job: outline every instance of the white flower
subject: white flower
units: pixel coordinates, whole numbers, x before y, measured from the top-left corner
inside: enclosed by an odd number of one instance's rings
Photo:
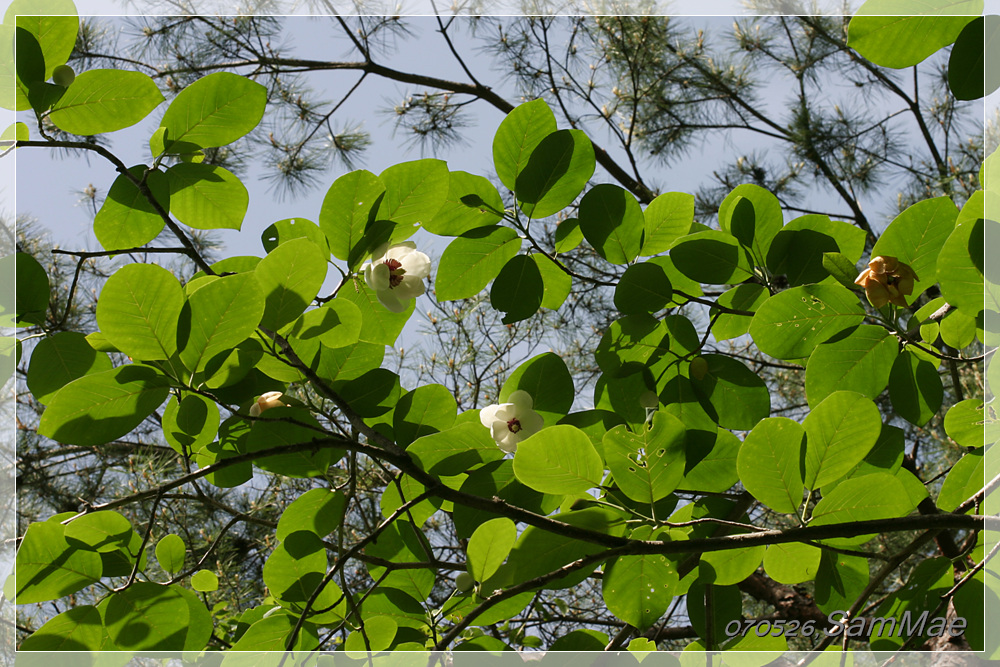
[[[371,262],[363,266],[365,280],[368,286],[375,291],[380,302],[391,312],[403,312],[407,306],[406,301],[416,298],[425,292],[424,279],[429,276],[431,265],[428,256],[416,250],[415,244],[411,242],[404,242],[391,246],[384,244],[373,252]]]
[[[282,396],[282,392],[275,391],[271,391],[260,396],[254,404],[250,407],[249,414],[253,417],[259,417],[263,411],[276,407],[286,407],[286,404],[279,400]]]
[[[517,390],[510,395],[507,403],[490,405],[480,411],[481,424],[490,429],[492,436],[499,448],[506,452],[514,453],[519,442],[538,432],[544,424],[543,418],[536,412],[532,410],[533,402],[532,397],[526,392],[522,390]]]

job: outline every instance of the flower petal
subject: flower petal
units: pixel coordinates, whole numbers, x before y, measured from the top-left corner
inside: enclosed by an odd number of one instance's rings
[[[544,418],[536,412],[532,410],[528,410],[520,414],[519,419],[522,429],[518,434],[523,438],[530,437],[542,429],[544,425]]]
[[[398,298],[391,289],[386,289],[384,290],[379,290],[376,292],[378,300],[390,311],[396,313],[400,313],[405,311],[408,304]]]
[[[423,279],[407,274],[403,276],[402,282],[393,289],[398,298],[405,299],[413,299],[425,293],[426,287]]]
[[[371,255],[373,264],[379,264],[384,262],[387,254],[390,248],[388,243],[383,243],[374,250]]]
[[[508,397],[508,401],[516,406],[518,416],[532,409],[533,405],[533,400],[530,394],[523,390],[516,390]]]
[[[490,429],[492,438],[499,444],[500,443],[511,434],[506,422],[500,421],[494,421],[491,425]]]
[[[365,280],[369,287],[377,292],[389,289],[390,285],[390,268],[384,263],[378,263],[367,268],[365,274]]]
[[[508,431],[506,437],[501,440],[497,441],[498,447],[505,452],[510,453],[515,453],[520,439],[517,434]]]
[[[414,250],[405,256],[399,258],[403,268],[406,272],[406,275],[422,279],[430,275],[431,265],[429,258],[426,254]]]
[[[497,404],[493,404],[483,408],[480,412],[480,419],[481,423],[484,427],[491,428],[493,422],[497,420],[496,414],[501,408],[501,406]]]

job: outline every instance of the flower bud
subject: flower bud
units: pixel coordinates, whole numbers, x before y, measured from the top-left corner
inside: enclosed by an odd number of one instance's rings
[[[262,394],[250,408],[249,413],[251,417],[259,417],[263,411],[276,407],[286,407],[286,404],[281,401],[282,392],[274,391]]]

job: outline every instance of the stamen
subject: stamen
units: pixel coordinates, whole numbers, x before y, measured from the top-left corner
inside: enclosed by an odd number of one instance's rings
[[[522,428],[521,424],[517,418],[513,418],[506,423],[510,432],[514,433],[518,433]]]
[[[401,261],[391,258],[385,260],[384,264],[390,269],[389,287],[393,288],[399,285],[403,282],[403,275],[406,271],[402,269]]]

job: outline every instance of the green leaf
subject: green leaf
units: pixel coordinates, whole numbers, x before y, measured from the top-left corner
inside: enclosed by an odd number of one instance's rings
[[[84,376],[67,384],[54,395],[39,424],[38,433],[63,443],[90,446],[105,444],[132,431],[166,399],[169,390],[167,378],[150,367],[134,365],[124,365],[111,370]]]
[[[8,278],[14,273],[15,296],[14,294],[15,320],[19,326],[26,326],[30,323],[41,324],[45,322],[45,315],[49,305],[50,287],[49,279],[45,270],[34,257],[26,253],[18,252],[13,255],[14,265],[14,272],[5,266],[4,275]]]
[[[135,125],[147,116],[164,98],[153,80],[147,75],[140,72],[106,69],[82,71],[53,106],[48,118],[59,128],[69,133],[86,136],[111,132]]]
[[[180,402],[175,398],[171,399],[164,410],[162,420],[164,437],[174,450],[183,455],[190,455],[201,450],[215,439],[220,425],[220,418],[218,406],[214,402],[199,394],[186,394]]]
[[[199,592],[212,592],[218,590],[219,586],[219,578],[215,573],[209,570],[200,570],[191,576],[191,585],[193,589]]]
[[[754,313],[769,295],[767,289],[762,285],[755,283],[745,283],[732,288],[724,293],[717,299],[717,303],[721,306],[735,310],[740,310]],[[712,335],[718,341],[728,340],[742,335],[748,332],[753,316],[731,314],[722,312],[718,315],[712,327]]]
[[[605,569],[601,584],[602,596],[609,610],[619,618],[642,632],[649,628],[661,618],[669,606],[672,599],[671,590],[677,583],[678,577],[675,567],[665,556],[657,554],[646,554],[634,556],[620,556],[610,562]]]
[[[534,253],[529,256],[535,261],[541,275],[544,288],[541,306],[549,309],[556,310],[563,304],[568,297],[572,286],[572,278],[544,254]]]
[[[106,354],[98,352],[91,347],[82,333],[64,331],[42,340],[33,350],[27,376],[27,387],[41,404],[49,404],[56,392],[70,382],[86,375],[111,370],[112,363]]]
[[[965,26],[957,38],[949,58],[948,71],[949,88],[958,100],[975,100],[995,91],[1000,85],[993,67],[986,68],[987,57],[992,62],[996,62],[998,33],[1000,29],[1000,18],[995,15],[988,15],[975,19]]]
[[[175,585],[167,586],[144,582],[137,582],[123,591],[113,593],[104,612],[104,623],[110,638],[120,650],[143,651],[198,651],[204,648],[212,632],[213,626],[211,615],[200,600],[191,592]]]
[[[603,476],[603,464],[589,438],[580,430],[570,425],[556,425],[546,428],[518,444],[514,459],[514,473],[523,484],[542,493],[563,494],[580,494],[600,484]]]
[[[182,222],[196,229],[240,229],[249,205],[249,195],[245,187],[237,177],[222,167],[214,165],[187,163],[178,163],[168,169],[166,174],[170,184],[170,198],[171,212]]]
[[[386,345],[360,341],[354,345],[334,349],[322,348],[317,371],[318,375],[330,382],[354,379],[373,369],[378,368],[384,359]]]
[[[323,439],[322,429],[309,412],[303,408],[279,407],[270,409],[254,422],[246,442],[247,451],[256,452]],[[343,455],[343,450],[327,444],[314,450],[301,450],[297,452],[260,457],[254,460],[254,465],[263,470],[277,474],[300,478],[319,476],[325,474],[332,463]]]
[[[468,565],[469,571],[477,582],[484,582],[493,575],[508,556],[517,538],[517,531],[514,522],[507,518],[502,517],[482,523],[475,531],[469,541],[467,549]]]
[[[902,482],[895,476],[883,472],[874,474],[851,478],[843,481],[831,490],[827,491],[822,499],[813,509],[810,526],[818,526],[861,521],[904,517],[917,505],[911,501]],[[873,534],[824,540],[835,546],[856,546],[864,543],[871,539]]]
[[[265,310],[260,324],[275,332],[302,314],[318,293],[326,277],[327,269],[327,258],[314,242],[305,237],[285,242],[269,253],[255,268],[254,274],[265,298]]]
[[[668,192],[658,196],[643,210],[644,222],[644,233],[640,256],[651,256],[668,251],[674,241],[689,232],[694,218],[694,196],[688,193]]]
[[[650,262],[644,262],[629,266],[619,280],[614,292],[614,302],[617,309],[624,314],[656,312],[665,307],[672,297],[672,288],[670,282],[661,266]]]
[[[921,201],[907,208],[892,221],[875,244],[871,253],[872,257],[881,256],[894,256],[911,267],[919,279],[915,284],[912,295],[907,297],[907,302],[912,302],[926,289],[938,280],[937,266],[938,256],[943,246],[955,228],[958,209],[949,197],[939,197]]]
[[[959,350],[971,345],[975,338],[977,329],[977,320],[960,309],[953,309],[948,312],[940,322],[939,328],[942,341],[947,345]]]
[[[388,518],[393,515],[396,510],[404,504],[415,499],[426,492],[426,487],[409,476],[401,473],[392,483],[387,484],[380,500],[380,509],[384,518]],[[414,525],[421,526],[434,514],[445,505],[445,501],[433,496],[431,496],[411,506],[408,510],[407,517]]]
[[[311,240],[320,250],[325,260],[329,260],[330,252],[328,239],[319,226],[309,220],[302,218],[288,218],[274,223],[268,226],[261,235],[262,246],[268,254],[280,245],[293,240],[304,238]],[[255,267],[247,267],[251,269]]]
[[[923,426],[935,415],[942,405],[944,392],[942,383],[934,364],[920,357],[908,350],[903,350],[896,359],[891,370],[888,384],[890,399],[897,414],[916,426]]]
[[[945,479],[936,503],[941,510],[947,512],[953,512],[962,503],[983,489],[985,485],[985,447],[980,447],[961,458],[952,468]]]
[[[108,553],[128,548],[132,540],[134,533],[131,523],[123,516],[115,512],[106,510],[91,513],[78,517],[65,526],[65,537],[68,543],[74,546],[101,553]]]
[[[768,576],[780,583],[791,585],[813,580],[819,571],[822,554],[822,550],[814,546],[802,543],[789,543],[785,544],[776,544],[768,546],[763,558],[763,567]]]
[[[684,477],[679,486],[685,489],[695,489],[703,491],[720,493],[729,490],[739,479],[737,464],[738,453],[742,443],[737,436],[727,430],[719,429],[707,446],[695,440],[695,435],[699,434],[698,429],[690,428],[687,446],[687,460]]]
[[[528,318],[535,314],[541,305],[544,294],[544,285],[540,271],[535,261],[529,255],[517,255],[506,263],[494,281],[491,290],[491,304],[495,309],[506,313],[502,320],[503,324],[511,324]]]
[[[186,552],[186,546],[182,538],[175,534],[168,534],[158,541],[155,551],[157,560],[162,568],[167,572],[176,574],[182,570],[184,564]]]
[[[844,390],[857,392],[873,400],[886,388],[891,368],[898,354],[899,346],[897,339],[883,327],[870,325],[861,325],[844,337],[818,346],[810,356],[806,366],[805,388],[810,407],[817,405],[836,390]]]
[[[776,512],[795,513],[803,499],[803,478],[800,466],[800,460],[805,448],[806,432],[798,423],[784,417],[772,417],[760,421],[746,437],[740,449],[737,461],[737,468],[740,479],[746,489],[758,500]]]
[[[982,399],[972,399],[964,400],[951,406],[946,413],[944,420],[944,428],[949,437],[959,445],[967,447],[976,447],[981,445],[985,439],[984,420],[986,416]]]
[[[941,0],[934,2],[914,3],[903,0],[868,0],[855,14],[848,25],[848,45],[870,61],[884,67],[899,69],[916,65],[940,49],[954,42],[967,24],[983,12],[983,0]]]
[[[397,626],[394,620],[387,616],[374,616],[365,620],[364,632],[357,630],[349,634],[344,643],[344,648],[349,657],[367,655],[371,652],[375,653],[383,651],[389,648],[397,632]]]
[[[280,652],[286,650],[289,637],[298,624],[298,615],[284,613],[273,614],[254,622],[230,649],[231,655],[227,656],[227,662],[240,652]],[[314,623],[305,622],[298,633],[292,650],[299,651],[312,651],[319,646],[318,628]]]
[[[375,292],[369,288],[363,280],[355,281],[354,286],[347,286],[338,293],[337,300],[344,300],[352,302],[358,309],[361,315],[361,324],[359,339],[364,342],[373,343],[383,346],[394,344],[415,308],[415,301],[411,302],[406,311],[399,313],[391,312],[379,302]]]
[[[853,262],[843,254],[839,252],[824,252],[822,258],[822,265],[825,270],[842,285],[850,289],[856,290],[860,288],[854,282],[859,273],[857,269],[856,262]]]
[[[523,363],[511,373],[501,389],[499,396],[499,403],[508,402],[510,395],[518,390],[526,391],[533,399],[532,409],[542,416],[546,425],[554,424],[565,416],[571,408],[576,395],[572,377],[563,359],[555,353],[548,352],[536,356]]]
[[[94,232],[102,247],[108,250],[116,250],[140,247],[156,238],[163,229],[165,222],[146,197],[126,175],[119,175],[112,185],[103,204],[94,219]],[[138,179],[145,177],[146,183],[154,198],[166,212],[170,210],[170,190],[167,178],[161,171],[147,169],[143,164],[128,169],[132,176]]]
[[[276,539],[283,542],[288,535],[300,531],[311,531],[322,539],[333,532],[340,524],[346,509],[346,498],[342,492],[326,488],[317,488],[306,492],[300,496],[285,509],[278,521]]]
[[[949,303],[973,317],[984,308],[984,266],[986,227],[987,223],[981,218],[974,221],[968,221],[955,228],[942,246],[938,260],[938,276],[942,293]],[[990,236],[994,237],[998,228],[995,222],[990,222]]]
[[[730,284],[743,282],[754,275],[751,261],[746,252],[732,235],[717,229],[689,234],[678,239],[671,249],[670,255],[677,269],[686,276],[700,283],[719,284]]]
[[[361,311],[353,302],[345,299],[334,299],[320,307],[308,311],[299,317],[281,332],[289,341],[296,353],[304,362],[313,367],[322,348],[343,348],[358,343],[363,325]]]
[[[686,604],[689,610],[689,616],[692,626],[700,637],[705,637],[707,633],[708,622],[712,627],[714,636],[720,640],[726,636],[724,629],[730,621],[741,619],[742,599],[739,589],[735,586],[711,586],[711,607],[706,602],[706,589],[711,585],[699,581],[692,584],[687,594]],[[709,609],[713,612],[711,618],[707,618]]]
[[[388,526],[375,542],[370,543],[364,550],[367,555],[390,561],[394,564],[427,562],[431,556],[430,545],[423,534],[409,522],[404,520],[397,520]],[[368,564],[368,570],[372,577],[386,587],[398,589],[408,594],[417,601],[423,601],[429,596],[434,586],[435,578],[435,570],[428,568],[409,568],[399,569],[389,572],[385,579],[380,579],[386,571],[385,567]]]
[[[56,522],[48,521],[29,524],[18,549],[15,562],[16,586],[15,604],[26,604],[55,600],[80,590],[99,580],[102,574],[101,558],[98,553],[70,545],[64,537],[64,526]]]
[[[446,430],[453,426],[456,418],[457,404],[453,395],[445,386],[438,384],[421,385],[403,396],[393,410],[392,424],[397,444],[405,448],[419,438]]]
[[[900,619],[908,612],[914,620],[924,613],[933,612],[955,582],[953,565],[948,558],[939,557],[922,560],[914,567],[905,585],[898,588],[879,605],[873,615],[877,618],[893,618]],[[870,637],[870,643],[875,650],[893,651],[901,647],[906,639],[900,636],[901,632],[907,632],[899,626],[894,627],[883,623],[876,629],[873,625]],[[933,619],[926,629],[922,628],[916,634],[920,643],[928,636],[928,629],[933,627],[937,617],[930,617]]]
[[[744,184],[735,188],[720,204],[718,216],[721,229],[741,239],[743,244],[749,249],[760,263],[767,258],[771,242],[782,227],[783,217],[781,206],[776,196],[764,188],[753,184]],[[752,225],[748,224],[750,210],[746,207],[748,202],[752,207]],[[737,214],[737,206],[742,210]]]
[[[66,63],[72,53],[78,34],[80,24],[75,6],[71,0],[47,0],[43,3],[36,0],[15,0],[6,9],[4,23],[8,26],[15,26],[34,36],[38,43],[44,60],[44,72],[39,77],[46,80],[51,77],[54,69],[58,66]]]
[[[631,433],[625,425],[617,426],[607,432],[602,441],[606,462],[619,488],[631,500],[647,504],[653,504],[670,494],[678,485],[683,476],[685,452],[685,426],[679,419],[663,411],[658,411],[653,416],[651,428],[643,427],[639,433]]]
[[[234,347],[248,338],[255,330],[264,312],[265,302],[259,283],[253,274],[238,274],[219,278],[190,294],[187,305],[182,313],[179,336],[183,342],[180,346],[180,358],[188,370],[195,372],[203,369],[216,354]]]
[[[740,549],[731,549],[708,552],[701,555],[698,568],[699,572],[698,577],[699,581],[706,583],[712,583],[717,586],[736,584],[743,581],[753,574],[761,565],[766,549],[765,545],[759,545]],[[747,532],[743,529],[736,529],[737,533]]]
[[[110,343],[128,356],[145,360],[167,360],[177,351],[177,327],[184,304],[183,293],[179,283],[169,271],[155,264],[128,264],[113,274],[102,288],[96,311],[98,324]]]
[[[166,128],[164,147],[166,152],[191,152],[190,147],[205,148],[231,144],[255,128],[262,119],[267,99],[267,91],[265,87],[244,77],[228,72],[217,72],[199,79],[180,92],[167,109],[161,122],[161,127]]]
[[[758,309],[751,323],[749,332],[762,352],[778,359],[797,359],[809,356],[817,346],[836,335],[861,323],[864,317],[864,310],[855,295],[850,291],[838,285],[807,285],[789,289],[768,298]]]
[[[612,184],[599,184],[588,191],[580,202],[578,214],[583,235],[600,256],[613,264],[626,264],[635,259],[640,252],[644,222],[643,212],[634,196],[622,188]]]
[[[564,253],[574,249],[584,240],[583,232],[580,228],[579,218],[568,218],[557,222],[555,237],[554,248],[556,253]]]
[[[692,386],[702,402],[706,410],[722,428],[745,430],[753,428],[755,424],[770,414],[770,392],[764,381],[739,360],[722,355],[707,354],[700,357],[707,362],[708,370],[702,378],[690,377]]]
[[[596,630],[588,629],[577,629],[559,637],[550,645],[549,651],[603,651],[605,646],[609,643],[610,639],[605,633]]]
[[[346,397],[346,401],[354,412],[361,417],[368,418],[378,417],[390,411],[399,399],[400,389],[399,376],[387,369],[378,368],[367,372],[357,378],[348,381],[344,384],[334,388],[340,395]]]
[[[324,197],[319,216],[319,225],[329,241],[330,249],[334,257],[348,262],[349,269],[354,270],[369,250],[364,240],[364,233],[367,226],[375,221],[375,214],[378,210],[385,192],[385,186],[377,176],[365,170],[356,170],[339,177],[331,186]]]
[[[506,227],[495,226],[478,228],[465,233],[451,242],[442,254],[435,282],[435,296],[439,302],[471,297],[477,294],[499,274],[503,266],[519,252],[522,241],[514,230]]]
[[[477,422],[465,422],[443,431],[416,439],[407,447],[407,451],[422,469],[435,476],[448,476],[466,472],[476,465],[503,458],[503,454],[491,437],[489,430]]]
[[[423,220],[422,227],[432,233],[445,236],[458,236],[472,229],[484,226],[491,226],[501,221],[504,208],[503,201],[496,189],[488,179],[462,171],[450,171],[448,194],[444,204],[433,218]]]
[[[818,607],[829,615],[835,611],[848,609],[868,584],[870,575],[868,562],[864,557],[836,553],[829,551],[823,551],[818,572],[816,576],[815,597]]]
[[[508,189],[515,191],[517,177],[526,166],[529,156],[544,137],[556,131],[557,127],[554,115],[543,99],[537,99],[521,105],[511,111],[501,123],[494,138],[492,149],[494,163],[498,177]]]
[[[526,163],[517,175],[514,190],[522,210],[532,219],[543,218],[557,213],[573,202],[582,191],[593,174],[596,164],[593,145],[585,133],[579,130],[558,130],[547,135],[532,149]]]
[[[302,609],[322,582],[328,566],[326,549],[320,537],[311,531],[298,531],[289,534],[275,549],[264,564],[263,573],[264,582],[271,594],[284,605],[296,610]],[[325,622],[343,618],[344,605],[339,587],[331,581],[327,583],[312,607],[314,615],[309,619],[315,622]],[[322,613],[317,617],[316,611],[338,604],[332,613]]]
[[[26,141],[30,140],[30,132],[27,125],[22,122],[15,122],[7,127],[0,136],[0,140],[11,141]]]
[[[423,159],[415,161],[399,163],[384,170],[379,176],[386,189],[377,212],[377,220],[390,220],[398,225],[392,233],[393,242],[410,237],[422,221],[432,219],[445,203],[449,192],[450,176],[445,162],[437,159]]]
[[[844,476],[863,460],[878,440],[882,425],[880,412],[871,400],[853,391],[836,391],[821,402],[808,414],[803,423],[807,436],[804,483],[808,489],[820,488]]]
[[[104,630],[100,613],[96,607],[87,605],[73,607],[49,619],[18,646],[18,651],[101,651]]]
[[[839,221],[833,221],[824,215],[805,215],[791,221],[775,235],[767,254],[767,266],[773,274],[786,274],[790,285],[795,286],[822,281],[831,275],[824,263],[825,255],[838,252],[850,262],[859,260],[865,247],[866,233],[858,227]],[[856,271],[851,277],[852,284],[857,275]]]
[[[513,471],[513,462],[509,459],[500,459],[485,464],[471,471],[461,486],[461,492],[485,498],[497,497],[515,506],[542,514],[549,514],[559,506],[562,496],[544,495],[529,488],[517,481]],[[475,528],[496,515],[486,510],[476,509],[456,503],[453,516],[457,535],[464,538],[470,537]]]

